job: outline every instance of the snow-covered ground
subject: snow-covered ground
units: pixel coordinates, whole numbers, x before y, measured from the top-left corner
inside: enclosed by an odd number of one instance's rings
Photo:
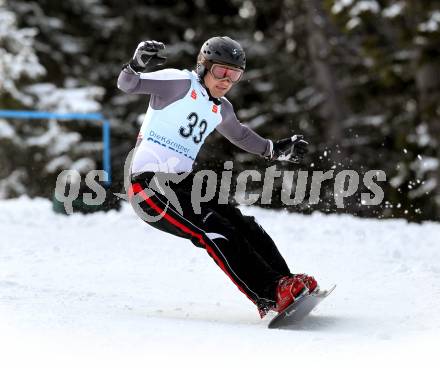
[[[273,237],[293,270],[314,274],[323,286],[338,284],[336,291],[294,330],[267,330],[268,319],[260,320],[254,307],[217,267],[205,252],[188,242],[161,232],[143,224],[127,205],[119,212],[66,216],[53,214],[49,200],[22,198],[0,202],[0,367],[59,367],[122,367],[177,366],[255,366],[276,367],[333,366],[337,367],[417,365],[432,366],[437,359],[440,336],[440,223],[409,224],[402,220],[376,221],[343,216],[317,214],[305,216],[252,208],[242,210],[254,215]]]

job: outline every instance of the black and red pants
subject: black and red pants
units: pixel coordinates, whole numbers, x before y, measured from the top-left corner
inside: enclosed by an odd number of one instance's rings
[[[237,208],[230,204],[222,205],[218,204],[217,198],[206,203],[201,203],[201,213],[195,213],[191,200],[191,192],[194,175],[191,174],[177,184],[172,181],[163,180],[164,176],[177,174],[151,173],[144,173],[132,176],[129,198],[135,210],[141,218],[155,228],[190,240],[198,247],[204,248],[216,263],[248,298],[257,305],[261,316],[265,315],[270,308],[274,307],[276,286],[281,277],[291,275],[288,267],[272,239],[256,221],[254,217],[243,215]],[[165,182],[177,197],[181,208],[178,210],[167,197],[166,192],[157,189],[158,185],[156,178],[161,175],[159,188]],[[159,220],[151,221],[147,220],[153,216],[158,216]],[[152,184],[156,179],[156,184]]]

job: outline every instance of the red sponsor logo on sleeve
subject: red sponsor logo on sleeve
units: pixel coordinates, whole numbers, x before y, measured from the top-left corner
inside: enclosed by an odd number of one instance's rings
[[[218,106],[214,104],[212,108],[212,112],[217,113],[218,111]]]
[[[195,100],[197,99],[197,94],[195,90],[193,89],[191,93],[191,97]]]

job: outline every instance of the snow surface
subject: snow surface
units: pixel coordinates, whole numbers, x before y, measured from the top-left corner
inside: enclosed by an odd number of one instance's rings
[[[267,330],[268,319],[260,320],[254,307],[216,266],[206,253],[189,242],[158,231],[142,223],[127,204],[120,212],[65,216],[53,213],[49,200],[22,198],[0,201],[0,366],[5,367],[128,367],[173,366],[192,367],[243,366],[336,367],[433,365],[436,360],[440,333],[440,256],[439,247],[440,223],[409,224],[402,220],[359,219],[348,216],[314,214],[306,216],[253,208],[243,208],[244,212],[254,215],[273,237],[294,272],[307,272],[316,276],[322,286],[339,285],[334,293],[297,327],[291,330]]]

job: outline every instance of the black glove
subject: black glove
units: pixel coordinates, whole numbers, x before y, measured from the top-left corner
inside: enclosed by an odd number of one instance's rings
[[[304,156],[308,151],[308,142],[304,140],[302,135],[295,135],[291,137],[279,140],[273,143],[273,149],[270,153],[268,158],[272,160],[284,161],[288,161],[298,163],[302,160]]]
[[[141,72],[145,70],[148,63],[148,67],[153,67],[165,63],[167,57],[159,56],[158,54],[160,51],[165,49],[165,45],[161,42],[153,41],[142,41],[137,47],[134,53],[133,57],[128,64],[133,71],[137,72]]]

